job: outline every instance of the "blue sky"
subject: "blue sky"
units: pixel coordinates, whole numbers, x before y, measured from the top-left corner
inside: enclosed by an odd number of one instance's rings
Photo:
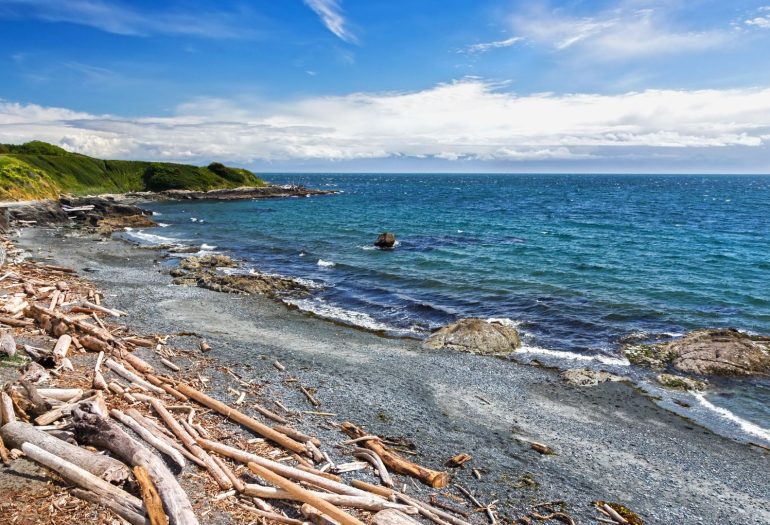
[[[770,1],[667,0],[544,1],[458,0],[284,0],[155,2],[104,0],[0,0],[0,142],[19,142],[38,137],[84,153],[116,158],[153,158],[203,163],[216,158],[262,170],[381,171],[573,171],[770,172]]]

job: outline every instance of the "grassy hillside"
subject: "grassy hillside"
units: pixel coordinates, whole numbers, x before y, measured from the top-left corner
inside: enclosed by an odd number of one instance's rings
[[[244,186],[264,186],[264,182],[248,170],[227,167],[219,163],[213,163],[206,167],[197,167],[192,165],[138,161],[103,160],[69,152],[52,144],[36,141],[21,145],[0,144],[0,200],[13,200],[51,198],[63,193],[84,194],[135,191],[159,191],[170,189],[206,190]]]

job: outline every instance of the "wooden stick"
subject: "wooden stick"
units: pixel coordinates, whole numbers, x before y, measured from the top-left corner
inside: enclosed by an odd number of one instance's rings
[[[302,521],[277,514],[271,512],[267,512],[239,502],[235,504],[240,508],[249,511],[269,520],[290,525],[307,525],[307,523]]]
[[[126,411],[126,414],[158,438],[165,442],[180,453],[180,454],[200,467],[206,469],[206,464],[181,445],[169,431],[153,422],[153,421],[145,417],[135,409],[131,408]]]
[[[255,474],[267,481],[285,490],[298,500],[309,504],[321,512],[336,520],[342,525],[364,525],[361,521],[317,496],[310,491],[271,471],[255,463],[248,463],[248,468]]]
[[[268,418],[281,424],[287,424],[288,420],[279,415],[278,415],[264,407],[256,403],[252,405],[254,409],[264,416]],[[273,428],[277,431],[277,426]]]
[[[215,462],[230,480],[234,488],[238,492],[242,492],[246,489],[246,484],[238,477],[233,473],[231,469],[227,466],[221,458],[217,456],[212,456],[213,461]]]
[[[226,475],[212,459],[195,441],[184,429],[168,411],[161,401],[151,398],[150,402],[153,408],[174,434],[190,452],[203,462],[206,468],[220,487],[221,489],[226,490],[233,488],[230,480]]]
[[[373,485],[363,481],[356,479],[351,480],[351,485],[356,488],[367,491],[385,498],[391,498],[395,493],[395,491],[389,488]]]
[[[295,440],[305,443],[309,441],[313,443],[316,447],[322,445],[319,439],[308,435],[301,432],[291,427],[284,425],[276,425],[273,429],[281,433],[286,435]]]
[[[163,389],[151,384],[147,381],[127,369],[119,363],[111,359],[107,359],[104,364],[108,368],[115,372],[129,381],[145,387],[149,390],[162,395],[165,391]]]
[[[305,446],[281,433],[226,405],[204,394],[184,383],[180,382],[175,385],[181,393],[191,398],[205,406],[218,412],[225,417],[234,421],[257,433],[261,436],[271,440],[289,450],[301,454],[306,452]]]
[[[394,485],[393,481],[382,460],[374,451],[368,449],[356,448],[354,455],[356,457],[365,459],[374,466],[378,473],[383,484],[387,487],[392,488]]]
[[[140,488],[140,490],[151,525],[168,525],[168,518],[163,508],[160,496],[147,471],[143,466],[136,466],[133,468],[134,476]]]
[[[378,438],[363,441],[364,446],[377,453],[385,465],[394,471],[403,474],[409,475],[418,479],[424,483],[435,488],[443,488],[448,484],[449,478],[447,472],[440,472],[431,470],[411,462],[392,452],[385,447]],[[356,438],[367,435],[364,431],[349,422],[344,422],[341,427],[344,432],[353,438]]]
[[[16,421],[15,411],[13,406],[13,402],[10,396],[3,390],[0,394],[0,414],[2,417],[2,423],[5,425]]]

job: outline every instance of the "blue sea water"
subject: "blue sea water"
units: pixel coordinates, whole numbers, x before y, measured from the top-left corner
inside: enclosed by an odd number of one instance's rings
[[[254,201],[153,203],[151,207],[166,226],[151,233],[189,243],[203,243],[244,259],[259,270],[309,279],[321,286],[311,298],[297,302],[300,308],[368,328],[418,336],[459,317],[507,318],[516,323],[531,347],[561,352],[617,358],[624,342],[674,335],[702,327],[734,327],[752,332],[770,333],[770,176],[535,175],[273,174],[267,180],[341,191],[331,196]],[[770,388],[765,381],[754,381],[739,389],[724,389],[722,403],[765,428],[770,427]],[[371,245],[379,232],[394,231],[400,243],[393,251],[374,250]]]

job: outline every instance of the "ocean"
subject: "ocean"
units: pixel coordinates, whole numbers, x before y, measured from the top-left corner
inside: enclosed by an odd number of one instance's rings
[[[547,361],[564,362],[564,367],[586,363],[629,368],[619,350],[626,343],[673,337],[705,327],[733,327],[756,333],[770,333],[770,177],[751,176],[406,174],[266,174],[268,181],[340,191],[334,196],[228,202],[166,202],[149,204],[163,228],[128,233],[135,240],[203,245],[204,250],[228,253],[243,260],[256,270],[297,277],[313,283],[315,290],[311,298],[290,300],[296,307],[330,319],[395,336],[424,337],[431,330],[461,317],[498,318],[514,324],[524,336],[525,351]],[[770,439],[770,380],[717,381],[707,395],[695,401],[718,417],[721,409],[760,438]],[[374,250],[373,242],[380,232],[393,231],[399,241],[395,250]]]

